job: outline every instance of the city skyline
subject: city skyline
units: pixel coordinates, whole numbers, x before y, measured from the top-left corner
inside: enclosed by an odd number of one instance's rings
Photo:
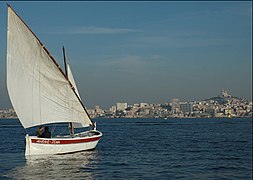
[[[91,118],[165,118],[163,119],[172,118],[229,118],[242,117],[246,118],[248,117],[252,117],[252,101],[248,101],[231,95],[225,90],[222,89],[220,94],[218,96],[206,99],[202,101],[183,102],[176,98],[171,100],[171,102],[161,103],[151,103],[141,102],[133,104],[129,104],[125,102],[118,102],[107,109],[100,108],[98,105],[93,108],[88,108],[87,111]],[[15,110],[11,108],[12,109],[0,109],[0,118],[6,118],[10,119],[17,118],[17,113],[16,115]]]
[[[102,107],[107,107],[118,102],[127,102],[131,104],[138,102],[155,102],[160,103],[167,102],[174,98],[178,98],[184,101],[200,100],[217,95],[221,88],[228,90],[232,95],[250,100],[252,99],[252,85],[251,38],[252,2],[246,2],[10,2],[12,6],[18,14],[28,25],[40,39],[63,68],[62,46],[66,46],[68,59],[72,69],[81,96],[86,106],[91,107],[98,105]],[[6,30],[7,10],[6,3],[0,2],[0,9],[0,69],[0,108],[11,107],[6,88],[6,54]]]

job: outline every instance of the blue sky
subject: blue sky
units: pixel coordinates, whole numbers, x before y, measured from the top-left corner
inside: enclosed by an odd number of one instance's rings
[[[183,101],[200,100],[217,95],[223,87],[232,95],[250,100],[252,96],[252,49],[252,2],[247,1],[243,2],[220,2],[216,1],[198,2],[171,2],[166,2],[10,2],[11,6],[31,28],[59,63],[63,66],[62,45],[66,47],[68,59],[73,71],[81,97],[88,108],[98,105],[104,108],[108,108],[117,102],[140,103],[138,102],[159,103],[170,102],[172,98],[178,98]],[[7,10],[6,3],[0,2],[0,108],[11,107],[6,88],[6,71],[5,66]]]

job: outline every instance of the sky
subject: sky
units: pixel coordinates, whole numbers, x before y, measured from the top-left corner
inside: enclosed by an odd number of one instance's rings
[[[178,98],[182,101],[204,100],[204,99],[217,96],[223,87],[231,95],[252,101],[252,1],[230,1],[221,2],[217,1],[161,2],[114,2],[84,2],[48,2],[10,2],[11,6],[33,31],[43,43],[61,66],[63,67],[62,45],[66,48],[68,61],[71,66],[81,97],[87,107],[92,109],[96,104],[103,108],[108,108],[120,101],[130,104],[143,102],[152,103],[168,103],[173,98]],[[6,42],[7,20],[7,8],[6,3],[0,1],[0,109],[11,107],[6,86]]]

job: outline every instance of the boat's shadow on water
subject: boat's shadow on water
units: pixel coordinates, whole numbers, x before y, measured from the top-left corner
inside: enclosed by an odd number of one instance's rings
[[[17,167],[4,176],[7,178],[16,179],[84,179],[82,178],[89,179],[94,179],[93,169],[96,164],[98,156],[96,150],[92,151],[87,151],[70,154],[61,155],[39,156],[32,156],[26,157],[26,162],[24,166]]]

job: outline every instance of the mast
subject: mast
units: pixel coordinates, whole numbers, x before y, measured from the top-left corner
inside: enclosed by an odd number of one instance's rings
[[[64,59],[65,73],[66,78],[69,80],[68,77],[67,63],[66,54],[64,46],[63,47],[63,55]],[[71,135],[75,134],[74,133],[74,127],[72,122],[69,122],[69,130]]]
[[[64,46],[63,45],[63,50],[64,62],[65,70],[65,74],[68,80],[68,75],[67,64],[66,55]]]

